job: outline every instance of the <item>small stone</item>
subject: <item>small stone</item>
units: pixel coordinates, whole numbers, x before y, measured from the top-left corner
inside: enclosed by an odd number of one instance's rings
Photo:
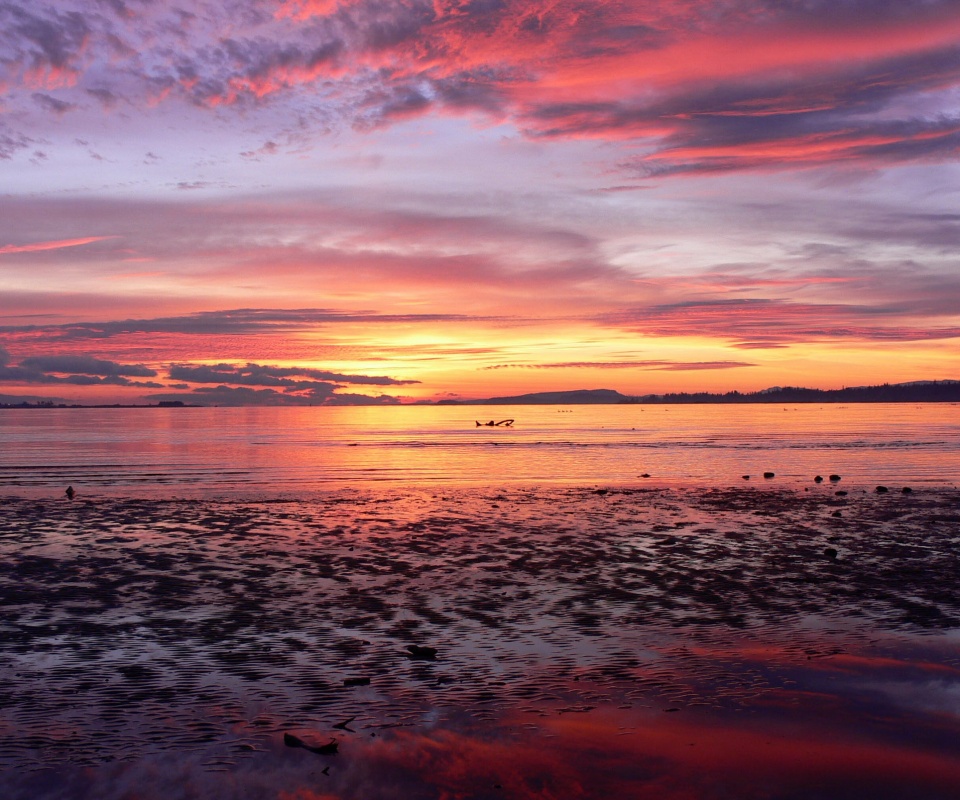
[[[831,474],[828,479],[832,482],[837,482],[841,480],[841,476],[836,474]]]
[[[437,649],[432,647],[416,645],[407,645],[408,657],[414,660],[435,660],[437,653]]]
[[[836,560],[839,552],[835,548],[829,547],[824,550],[824,554],[828,559],[832,560]]]
[[[902,489],[902,493],[905,494],[909,494],[913,492],[912,488],[908,487],[903,487]]]
[[[771,479],[775,477],[775,473],[773,472],[767,471],[769,472],[764,472],[763,477],[766,479]]]
[[[818,484],[823,482],[823,477],[819,475],[815,475],[814,482],[818,483]]]
[[[837,510],[832,513],[832,517],[839,518],[843,517],[841,511]]]
[[[879,494],[886,493],[889,491],[888,487],[882,485],[878,485],[875,490],[875,492]]]
[[[743,480],[750,480],[750,478],[751,476],[747,474],[748,475],[743,475],[741,476]]]
[[[840,490],[836,492],[835,493],[836,496],[844,497],[848,495],[848,492],[844,490]]]

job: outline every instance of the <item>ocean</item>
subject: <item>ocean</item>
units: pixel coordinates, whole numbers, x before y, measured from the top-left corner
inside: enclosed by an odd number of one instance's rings
[[[847,483],[886,483],[954,485],[960,475],[960,404],[752,405],[470,406],[7,409],[0,412],[0,490],[34,496],[72,484],[78,492],[156,497],[291,496],[334,488],[385,484],[446,485],[665,485],[723,487],[764,480],[763,473],[772,471],[779,485],[808,485],[815,475],[840,474]],[[489,427],[475,423],[513,419],[512,426]]]

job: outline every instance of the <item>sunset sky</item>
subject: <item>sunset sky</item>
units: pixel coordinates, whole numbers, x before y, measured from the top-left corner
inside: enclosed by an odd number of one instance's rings
[[[636,395],[672,391],[750,391],[777,385],[832,387],[960,377],[960,3],[955,0],[231,0],[0,0],[0,402],[49,398],[59,402],[388,403],[602,387]]]

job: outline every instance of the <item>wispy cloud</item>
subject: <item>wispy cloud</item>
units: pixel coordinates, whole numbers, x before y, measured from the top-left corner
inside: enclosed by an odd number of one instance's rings
[[[213,387],[198,387],[189,392],[166,392],[146,395],[146,399],[154,401],[179,401],[193,404],[231,406],[265,405],[274,406],[339,405],[395,405],[401,402],[399,398],[384,394],[373,396],[351,393],[336,393],[337,386],[322,384],[318,384],[305,390],[294,393],[282,392],[269,388],[255,389],[243,386],[220,385]]]
[[[317,326],[340,323],[382,324],[412,322],[455,322],[470,319],[460,315],[436,314],[411,314],[407,315],[347,312],[319,309],[234,309],[236,310],[201,312],[180,316],[151,319],[134,319],[117,321],[68,323],[56,325],[36,325],[0,326],[0,333],[32,332],[51,340],[107,339],[112,337],[144,333],[173,333],[189,335],[246,335],[303,331]]]
[[[663,360],[636,360],[638,361],[596,362],[587,361],[569,362],[539,363],[534,364],[520,363],[498,364],[480,368],[484,370],[527,369],[580,369],[623,370],[627,369],[684,371],[691,370],[715,370],[757,366],[753,363],[737,361],[682,362]]]
[[[617,325],[639,333],[663,337],[714,337],[729,340],[733,346],[745,349],[760,349],[801,343],[839,341],[884,342],[927,341],[960,337],[960,326],[948,326],[897,324],[897,316],[909,317],[909,313],[891,308],[882,309],[868,306],[797,303],[775,300],[752,299],[748,300],[720,300],[679,303],[625,311],[602,318],[603,323]]]
[[[55,98],[47,94],[37,92],[33,94],[32,97],[38,106],[59,116],[64,114],[76,108],[76,104]]]
[[[55,241],[36,242],[20,245],[15,245],[11,244],[0,246],[0,255],[7,255],[11,254],[40,252],[68,248],[76,247],[110,239],[117,238],[112,236],[95,236]]]
[[[416,384],[421,382],[414,380],[399,380],[383,376],[351,375],[303,367],[280,367],[248,363],[243,366],[220,364],[210,366],[181,364],[170,365],[168,372],[170,379],[198,383],[227,383],[237,385],[298,387],[304,384],[303,378],[319,381],[325,381],[357,385],[391,386]]]

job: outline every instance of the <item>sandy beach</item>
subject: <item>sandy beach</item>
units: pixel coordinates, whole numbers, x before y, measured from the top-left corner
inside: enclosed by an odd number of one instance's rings
[[[592,488],[336,491],[309,499],[254,502],[78,497],[0,500],[0,794],[9,798],[243,797],[248,798],[584,798],[611,795],[646,798],[948,798],[960,783],[960,636],[960,492],[954,489],[888,490],[830,484],[783,490],[756,482],[732,489]]]

